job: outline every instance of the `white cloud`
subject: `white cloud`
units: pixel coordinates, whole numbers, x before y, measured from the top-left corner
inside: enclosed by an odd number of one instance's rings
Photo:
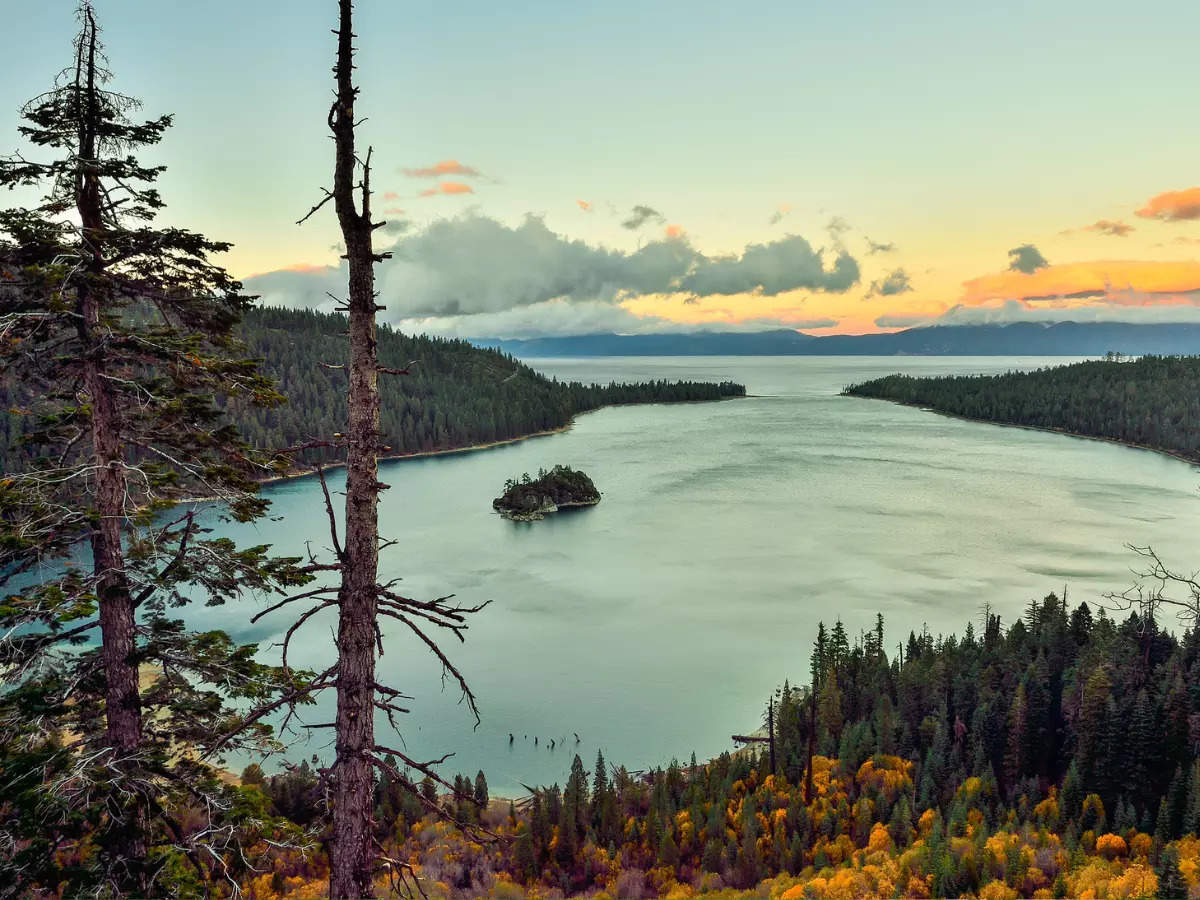
[[[772,296],[799,288],[840,294],[859,282],[858,262],[843,249],[836,250],[827,269],[827,251],[816,249],[800,236],[790,235],[768,243],[748,245],[740,255],[706,257],[683,236],[650,241],[634,251],[613,250],[553,233],[541,218],[530,215],[515,227],[473,212],[458,217],[438,220],[419,231],[403,233],[391,249],[393,257],[376,268],[377,288],[387,321],[456,317],[538,306],[552,300],[614,305],[625,298],[651,294],[681,294],[692,298],[745,293]],[[265,303],[327,309],[337,305],[325,295],[345,296],[345,263],[337,267],[299,267],[246,278],[246,290],[263,296]]]

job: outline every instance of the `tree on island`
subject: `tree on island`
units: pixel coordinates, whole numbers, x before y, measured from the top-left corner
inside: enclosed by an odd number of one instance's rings
[[[219,780],[216,768],[226,750],[270,747],[270,729],[240,714],[292,687],[296,677],[255,661],[256,645],[236,645],[223,631],[190,631],[174,611],[194,601],[220,605],[244,592],[301,584],[310,576],[291,559],[271,558],[265,546],[242,547],[209,535],[208,514],[180,500],[201,495],[217,499],[222,516],[246,523],[263,514],[268,504],[256,495],[256,478],[273,471],[271,462],[251,451],[213,401],[273,405],[281,399],[232,338],[231,330],[251,301],[211,256],[229,247],[188,230],[154,224],[164,204],[154,184],[164,168],[143,164],[134,154],[161,141],[172,116],[132,121],[138,101],[111,90],[94,10],[83,2],[73,61],[50,90],[23,106],[20,134],[49,160],[13,156],[0,161],[0,185],[45,189],[40,205],[0,210],[0,368],[27,426],[28,464],[0,478],[0,671],[0,717],[5,803],[0,809],[0,882],[21,892],[38,883],[68,890],[142,896],[168,891],[163,879],[236,878],[266,821],[249,796]]]
[[[555,465],[551,470],[539,469],[536,479],[524,472],[519,480],[511,478],[506,480],[503,495],[493,500],[493,508],[507,517],[522,520],[541,519],[544,512],[551,512],[563,507],[596,505],[602,497],[590,478],[585,473],[563,465]]]

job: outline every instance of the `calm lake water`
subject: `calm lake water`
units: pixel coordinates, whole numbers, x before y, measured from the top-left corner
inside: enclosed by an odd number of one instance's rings
[[[730,735],[755,728],[769,691],[785,679],[804,680],[818,620],[842,620],[854,636],[884,613],[891,646],[925,624],[934,632],[960,632],[986,601],[1010,623],[1029,599],[1068,587],[1071,601],[1100,601],[1103,591],[1128,587],[1136,560],[1125,544],[1152,545],[1178,569],[1192,566],[1200,523],[1200,471],[1170,457],[1095,441],[956,420],[913,408],[837,395],[846,384],[887,373],[940,374],[1032,368],[1066,360],[999,358],[721,358],[533,360],[548,375],[580,380],[733,379],[746,384],[752,398],[711,404],[612,408],[581,416],[569,432],[478,452],[391,462],[383,465],[382,529],[400,542],[382,555],[382,573],[405,578],[401,589],[418,599],[453,593],[466,603],[493,602],[473,619],[466,643],[443,642],[478,694],[483,719],[478,729],[427,651],[396,622],[386,620],[382,679],[415,695],[402,737],[410,755],[424,760],[454,749],[444,773],[485,771],[494,795],[520,796],[523,784],[563,782],[576,751],[590,770],[597,751],[633,769],[729,750]],[[605,497],[600,505],[527,524],[500,519],[489,505],[507,479],[559,462],[586,470]],[[269,488],[275,519],[248,530],[286,553],[329,544],[317,483],[299,479]],[[277,641],[290,622],[279,613],[252,629],[246,621],[263,603],[249,602],[215,610],[223,626],[245,640]],[[332,660],[332,618],[312,621],[294,647],[292,660],[319,669]],[[329,754],[327,730],[291,755]],[[330,721],[331,697],[307,721]],[[381,721],[380,742],[400,742]]]

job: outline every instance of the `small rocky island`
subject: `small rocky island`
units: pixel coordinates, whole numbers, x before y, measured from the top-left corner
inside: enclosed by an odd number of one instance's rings
[[[601,496],[590,478],[584,473],[562,465],[557,465],[548,471],[540,469],[535,480],[526,472],[520,480],[510,479],[505,483],[503,495],[493,500],[493,508],[507,518],[519,521],[532,521],[544,518],[545,514],[555,512],[564,507],[591,506],[599,503]]]

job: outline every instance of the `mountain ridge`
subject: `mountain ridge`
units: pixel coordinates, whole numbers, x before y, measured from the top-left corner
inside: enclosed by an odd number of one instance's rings
[[[754,332],[671,332],[635,335],[604,333],[523,339],[469,338],[474,345],[498,350],[520,358],[606,356],[805,355],[835,355],[1101,356],[1113,351],[1128,355],[1200,355],[1200,323],[1171,323],[1067,322],[924,326],[891,333],[817,336],[784,328]]]

